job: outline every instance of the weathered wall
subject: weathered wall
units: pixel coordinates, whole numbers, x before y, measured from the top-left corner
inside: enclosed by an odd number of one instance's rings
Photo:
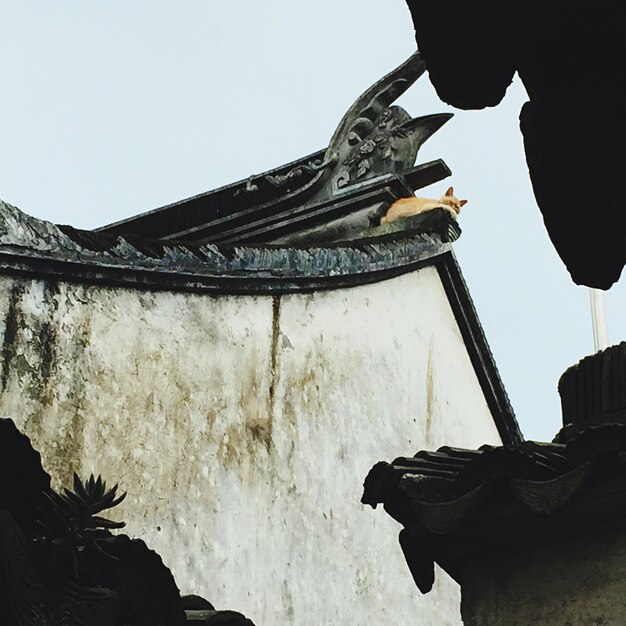
[[[581,536],[555,537],[527,547],[518,553],[507,556],[499,555],[475,559],[463,585],[463,617],[465,626],[500,626],[504,624],[515,626],[539,625],[546,626],[614,626],[626,624],[626,534],[622,528],[610,530],[598,529],[597,524]]]
[[[392,280],[350,289],[275,297],[219,297],[166,292],[148,292],[0,277],[0,315],[4,336],[0,360],[0,414],[13,417],[32,439],[57,483],[69,484],[72,470],[85,475],[94,470],[130,493],[117,514],[128,522],[128,534],[139,535],[163,555],[183,591],[203,594],[221,608],[230,607],[245,612],[260,626],[339,624],[460,624],[458,587],[442,573],[433,592],[423,599],[415,589],[399,549],[395,524],[385,513],[364,508],[359,502],[364,477],[375,461],[445,444],[473,447],[499,439],[435,269],[427,268]]]

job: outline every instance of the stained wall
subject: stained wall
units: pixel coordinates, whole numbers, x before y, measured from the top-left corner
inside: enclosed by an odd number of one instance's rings
[[[70,485],[73,470],[85,476],[94,471],[130,493],[115,515],[127,521],[127,533],[144,538],[172,569],[182,592],[203,594],[219,608],[232,608],[246,613],[258,626],[340,624],[460,624],[459,588],[441,571],[432,594],[422,598],[413,584],[396,539],[400,529],[387,514],[360,505],[363,478],[376,461],[446,444],[471,448],[500,441],[435,268],[428,268],[372,285],[330,291],[280,296],[213,296],[198,294],[142,291],[0,276],[0,415],[13,417],[41,452],[46,467],[57,485]]]

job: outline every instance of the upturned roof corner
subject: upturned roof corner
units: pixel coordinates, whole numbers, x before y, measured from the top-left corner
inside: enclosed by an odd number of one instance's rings
[[[146,237],[155,239],[232,244],[289,244],[296,243],[319,244],[353,239],[362,231],[378,224],[387,207],[396,199],[412,195],[415,190],[450,176],[450,170],[441,159],[414,166],[421,145],[453,116],[449,113],[432,114],[414,118],[393,102],[424,74],[425,66],[419,53],[415,53],[402,64],[368,88],[345,113],[326,148],[296,161],[212,191],[99,228],[100,233]]]

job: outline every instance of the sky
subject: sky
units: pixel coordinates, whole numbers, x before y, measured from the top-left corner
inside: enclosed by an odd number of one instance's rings
[[[57,0],[0,0],[0,198],[39,218],[90,229],[248,177],[325,147],[348,106],[371,84],[405,60],[416,48],[412,23],[404,0],[318,0],[314,3],[283,0],[177,0]],[[417,163],[442,157],[452,170],[452,177],[418,193],[427,197],[439,197],[451,183],[458,196],[469,200],[459,219],[464,234],[454,247],[501,374],[526,438],[549,441],[561,425],[557,383],[562,371],[593,351],[588,290],[574,285],[549,240],[533,196],[524,157],[517,116],[527,95],[517,78],[497,108],[468,112],[455,110],[439,101],[425,74],[398,102],[414,116],[452,110],[456,116],[422,147]],[[617,344],[626,332],[624,280],[607,293],[609,341]],[[567,198],[575,189],[563,192],[563,219],[568,219]],[[471,35],[450,45],[471,46]]]

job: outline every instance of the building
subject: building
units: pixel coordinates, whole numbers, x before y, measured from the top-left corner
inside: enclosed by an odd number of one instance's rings
[[[427,594],[435,581],[435,561],[461,584],[463,623],[469,626],[497,626],[501,624],[622,624],[626,619],[626,604],[624,600],[624,556],[625,544],[624,453],[626,449],[626,408],[624,382],[626,375],[626,342],[584,359],[564,373],[559,384],[563,411],[563,427],[551,442],[521,442],[512,446],[484,445],[475,450],[445,446],[434,452],[422,450],[413,457],[401,457],[374,465],[365,482],[363,501],[374,506],[382,503],[389,514],[403,525],[400,542],[416,586]]]
[[[459,225],[442,209],[382,227],[376,225],[391,202],[450,174],[442,160],[413,167],[420,145],[451,116],[412,117],[392,102],[425,71],[417,54],[362,94],[340,123],[327,149],[271,171],[93,232],[39,221],[4,203],[0,205],[0,310],[3,338],[0,360],[0,413],[12,417],[41,453],[56,484],[69,484],[72,473],[99,473],[131,494],[119,508],[130,533],[143,537],[171,568],[183,592],[203,594],[217,606],[240,609],[258,625],[362,623],[378,619],[390,623],[459,623],[457,585],[442,576],[436,584],[435,601],[418,597],[409,581],[397,576],[404,558],[393,540],[394,522],[382,516],[365,516],[358,495],[362,478],[374,461],[404,447],[519,443],[521,436],[451,247]]]

